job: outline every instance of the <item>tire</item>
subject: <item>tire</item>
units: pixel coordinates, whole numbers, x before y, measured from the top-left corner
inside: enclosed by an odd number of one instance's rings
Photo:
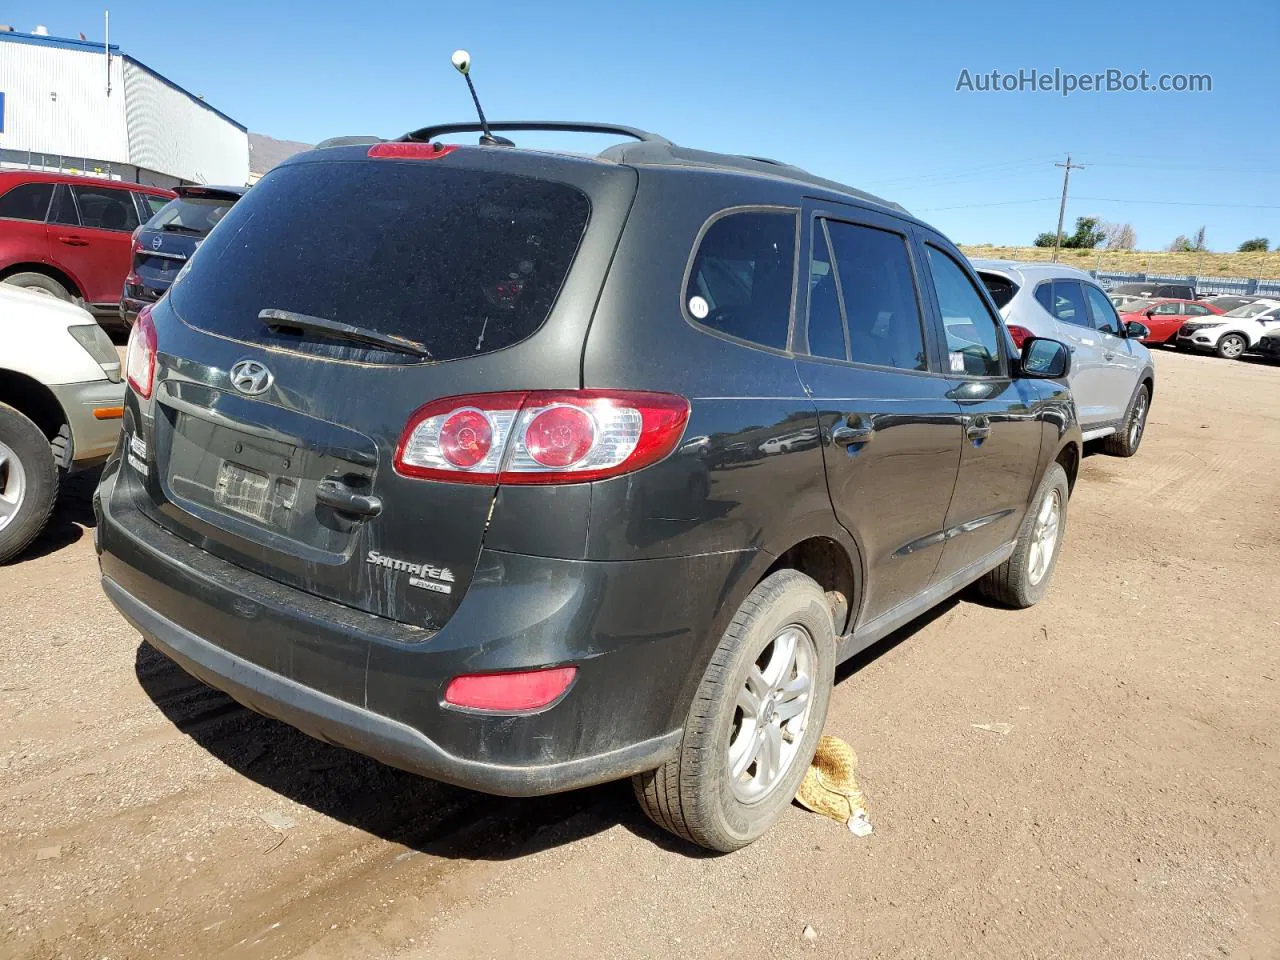
[[[1105,438],[1102,445],[1105,452],[1111,456],[1130,457],[1136,453],[1144,436],[1146,420],[1149,413],[1150,401],[1149,387],[1143,382],[1132,399],[1124,420],[1116,433]]]
[[[1065,536],[1069,490],[1065,472],[1060,464],[1052,463],[1047,470],[1031,506],[1028,510],[1020,528],[1016,547],[1009,559],[979,580],[979,590],[987,598],[1006,607],[1020,609],[1032,606],[1042,598],[1047,589]],[[1047,561],[1042,560],[1044,548],[1038,539],[1041,518],[1046,509],[1045,504],[1057,495],[1057,522]]]
[[[1236,333],[1227,333],[1219,340],[1215,352],[1218,357],[1224,359],[1239,359],[1248,348],[1248,341],[1243,335]]]
[[[23,272],[14,274],[6,278],[3,282],[26,289],[32,292],[45,294],[67,302],[75,302],[75,298],[69,290],[56,280],[41,273],[29,272]]]
[[[781,570],[763,580],[744,601],[719,642],[694,697],[677,754],[659,768],[632,778],[639,805],[657,825],[694,844],[722,853],[739,849],[763,835],[790,805],[811,762],[824,725],[834,679],[835,641],[830,610],[820,585],[795,570]],[[776,775],[770,777],[753,731],[762,728],[778,732],[762,739],[777,752]],[[774,695],[783,684],[794,687],[807,672],[809,682],[807,696],[781,697],[781,711],[774,713]],[[731,776],[730,761],[746,757],[740,776]],[[742,701],[755,703],[756,721],[747,718]],[[788,637],[793,637],[795,653],[787,659]],[[793,710],[801,711],[783,720]]]
[[[0,563],[8,562],[28,546],[45,526],[52,511],[57,494],[59,475],[49,441],[33,422],[14,408],[0,402]]]

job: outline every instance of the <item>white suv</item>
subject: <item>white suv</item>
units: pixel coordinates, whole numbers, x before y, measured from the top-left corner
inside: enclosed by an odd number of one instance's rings
[[[1280,329],[1280,300],[1266,299],[1246,304],[1221,315],[1186,323],[1179,330],[1175,345],[1179,348],[1213,352],[1221,358],[1236,359],[1248,351],[1257,350],[1263,334]]]
[[[1104,450],[1116,456],[1133,456],[1141,441],[1153,394],[1154,372],[1149,351],[1137,340],[1150,334],[1141,323],[1122,323],[1111,299],[1085,272],[1056,263],[973,260],[973,265],[1001,312],[1018,348],[1028,336],[1046,337],[1066,343],[1072,354],[1069,382],[1085,441],[1105,437]]]
[[[51,512],[62,474],[88,468],[106,460],[120,434],[124,392],[119,355],[108,337],[88,312],[72,304],[6,284],[0,284],[0,427],[0,564],[14,557],[41,532]]]

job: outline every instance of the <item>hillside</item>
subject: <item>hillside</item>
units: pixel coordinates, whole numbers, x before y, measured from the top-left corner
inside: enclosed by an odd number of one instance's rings
[[[1265,279],[1280,278],[1280,252],[1258,253],[1178,253],[1147,251],[1079,250],[1067,249],[1061,251],[1060,261],[1083,269],[1122,272],[1143,272],[1162,275],[1189,275],[1258,278]],[[982,245],[961,245],[960,249],[969,257],[1036,261],[1052,259],[1052,248]]]

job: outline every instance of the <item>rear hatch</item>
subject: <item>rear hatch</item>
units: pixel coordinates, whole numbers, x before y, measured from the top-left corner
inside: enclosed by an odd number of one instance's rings
[[[205,238],[244,193],[240,189],[197,186],[178,188],[179,196],[162,207],[134,236],[131,271],[127,283],[126,295],[136,299],[153,302],[166,291],[179,271]]]
[[[579,387],[582,346],[591,314],[635,191],[635,171],[612,164],[498,148],[461,148],[433,159],[370,159],[364,147],[317,150],[278,167],[244,196],[209,237],[153,314],[160,343],[147,476],[139,507],[171,531],[229,561],[296,588],[361,610],[430,628],[444,625],[471,582],[496,490],[494,482],[459,483],[402,476],[394,467],[398,441],[414,412],[430,401],[469,393]]]

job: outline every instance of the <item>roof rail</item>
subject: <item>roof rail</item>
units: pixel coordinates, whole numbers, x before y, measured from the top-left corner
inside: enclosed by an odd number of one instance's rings
[[[571,121],[494,121],[487,124],[491,131],[536,131],[617,134],[640,141],[670,144],[666,139],[655,134],[621,124]],[[431,125],[408,133],[397,139],[401,141],[425,142],[442,135],[464,132],[483,132],[483,126],[475,120]]]

